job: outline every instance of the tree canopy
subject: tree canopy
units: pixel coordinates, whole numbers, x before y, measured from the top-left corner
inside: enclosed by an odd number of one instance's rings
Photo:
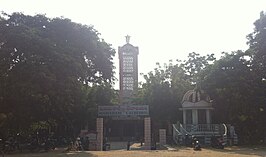
[[[49,18],[44,15],[39,15],[31,16],[20,13],[14,13],[10,15],[2,13],[0,17],[0,101],[0,109],[2,113],[6,115],[6,119],[5,128],[20,130],[27,128],[33,123],[43,121],[53,124],[52,122],[62,125],[79,128],[87,122],[85,122],[87,110],[91,104],[87,104],[88,94],[87,90],[94,85],[109,84],[113,83],[113,57],[116,51],[100,37],[98,32],[93,27],[72,22],[70,19],[62,18]]]

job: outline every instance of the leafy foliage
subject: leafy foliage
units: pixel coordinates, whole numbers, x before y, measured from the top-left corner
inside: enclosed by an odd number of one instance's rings
[[[254,26],[255,24],[254,32],[250,33],[247,37],[248,41],[249,39],[248,43],[250,47],[249,51],[251,52],[252,56],[253,69],[257,71],[258,75],[259,78],[265,80],[266,76],[266,16],[264,12],[262,12],[260,13],[260,17],[259,19],[255,21]]]
[[[142,87],[140,91],[143,103],[150,106],[150,115],[153,121],[154,131],[162,127],[167,127],[167,124],[175,123],[177,121],[177,117],[181,117],[181,113],[177,114],[178,108],[182,104],[180,104],[183,95],[186,90],[190,88],[190,84],[186,79],[185,71],[181,67],[181,65],[173,65],[171,60],[168,65],[166,63],[163,68],[157,62],[157,68],[155,68],[153,72],[150,72],[146,75],[144,75],[145,81],[142,85]]]
[[[252,71],[250,66],[250,61],[244,59],[247,54],[241,51],[237,51],[230,54],[226,53],[224,55],[220,60],[216,61],[212,67],[205,71],[205,77],[203,81],[203,85],[211,96],[214,101],[215,108],[214,113],[215,122],[222,123],[226,123],[235,125],[240,138],[241,143],[257,143],[262,139],[261,135],[263,134],[263,117],[265,113],[261,110],[263,107],[263,97],[262,97],[264,89],[261,87],[266,86],[256,81],[256,73]]]
[[[14,13],[10,15],[2,13],[0,23],[0,110],[8,117],[4,127],[9,129],[18,130],[25,130],[32,124],[41,121],[49,122],[54,120],[58,126],[52,126],[50,127],[65,128],[73,131],[75,127],[79,129],[87,123],[88,113],[91,104],[87,104],[87,99],[91,99],[87,91],[89,86],[112,83],[113,79],[113,58],[115,51],[104,40],[99,38],[99,33],[92,27],[75,23],[68,19],[62,18],[56,18],[50,19],[43,15],[29,16],[19,13]]]

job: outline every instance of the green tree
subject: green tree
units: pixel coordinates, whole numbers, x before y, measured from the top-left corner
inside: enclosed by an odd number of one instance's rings
[[[207,55],[205,56],[201,56],[200,54],[193,52],[188,54],[188,59],[184,61],[181,65],[182,65],[184,70],[185,70],[187,75],[187,79],[193,84],[197,83],[197,82],[199,83],[201,79],[199,76],[199,73],[204,69],[217,58],[214,57],[214,54]]]
[[[155,130],[162,127],[167,128],[167,124],[171,124],[176,122],[181,116],[178,110],[184,93],[190,86],[189,82],[185,80],[186,75],[184,70],[182,69],[180,65],[173,65],[172,61],[170,61],[169,64],[164,64],[164,67],[161,67],[159,63],[157,63],[157,67],[152,71],[145,75],[144,76],[145,82],[141,84],[142,88],[139,91],[139,98],[142,102],[137,103],[142,104],[149,105],[150,109],[150,115],[153,121],[153,126]]]
[[[265,80],[266,76],[266,16],[264,12],[261,12],[260,14],[260,18],[254,22],[255,28],[254,27],[254,32],[250,33],[247,37],[249,46],[250,46],[249,51],[251,52],[252,56],[252,62],[253,70],[257,71],[258,77],[261,77],[258,79],[262,79]]]
[[[104,40],[99,38],[99,34],[93,27],[72,22],[68,19],[62,18],[48,18],[43,15],[28,16],[21,13],[13,13],[12,15],[2,14],[0,22],[0,110],[7,115],[8,122],[5,127],[6,128],[19,130],[28,128],[30,124],[40,121],[48,121],[55,120],[57,124],[62,125],[56,127],[61,128],[69,127],[69,129],[77,128],[84,124],[82,116],[86,115],[84,108],[88,105],[87,101],[86,88],[83,86],[90,86],[93,84],[99,84],[112,83],[113,79],[113,58],[115,51]]]
[[[247,51],[250,55],[251,64],[250,64],[252,72],[253,72],[255,76],[253,81],[260,87],[256,89],[257,100],[259,104],[260,102],[260,114],[262,114],[263,115],[259,121],[258,119],[258,123],[262,126],[259,127],[259,129],[264,132],[261,135],[265,137],[266,126],[264,125],[266,122],[266,116],[265,112],[266,108],[266,100],[265,96],[266,90],[266,16],[265,12],[262,11],[260,14],[260,18],[254,22],[254,27],[255,25],[254,31],[247,36],[249,46],[249,50]]]
[[[223,123],[232,124],[236,126],[237,133],[239,136],[240,142],[245,143],[259,143],[262,138],[263,131],[262,126],[264,120],[262,120],[264,113],[262,109],[263,98],[262,100],[259,95],[263,94],[263,90],[261,88],[261,83],[255,81],[256,79],[256,74],[251,70],[250,61],[247,53],[241,51],[231,52],[231,54],[225,52],[223,57],[215,62],[214,65],[210,66],[203,72],[204,80],[202,81],[202,85],[207,91],[210,95],[214,102],[214,121],[217,123]]]
[[[187,91],[194,88],[194,84],[198,81],[200,76],[200,72],[208,66],[215,59],[213,54],[205,56],[201,56],[194,52],[189,54],[188,59],[181,63],[178,59],[176,64],[173,64],[173,62],[171,59],[168,64],[164,64],[163,68],[159,63],[155,64],[158,66],[154,70],[143,76],[144,76],[145,82],[141,86],[143,87],[139,90],[138,97],[138,104],[144,104],[149,105],[150,109],[150,113],[151,117],[157,123],[153,123],[159,127],[166,127],[167,124],[175,123],[177,121],[182,121],[182,114],[179,110],[183,96]]]

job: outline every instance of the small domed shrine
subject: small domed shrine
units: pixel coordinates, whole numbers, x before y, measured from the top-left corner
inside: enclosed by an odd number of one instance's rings
[[[173,124],[173,140],[177,143],[182,144],[187,143],[188,136],[193,137],[191,136],[196,136],[200,140],[202,144],[210,145],[212,137],[222,137],[225,142],[227,142],[228,129],[227,125],[223,124],[212,124],[212,112],[214,109],[212,105],[212,101],[207,93],[196,86],[193,90],[190,90],[185,93],[182,100],[182,107],[178,109],[181,110],[183,115],[183,123],[177,121],[177,124]],[[237,136],[234,132],[230,140],[233,140],[235,145],[237,142]]]
[[[208,94],[207,94],[202,90],[196,87],[195,89],[187,91],[183,97],[182,104],[182,108],[179,109],[183,111],[183,124],[210,124],[211,122],[211,110],[213,110],[212,104],[210,98]]]

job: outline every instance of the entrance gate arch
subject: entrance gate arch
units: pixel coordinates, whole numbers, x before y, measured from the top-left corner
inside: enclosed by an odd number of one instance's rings
[[[144,142],[144,149],[151,149],[151,120],[149,116],[149,107],[146,105],[119,105],[115,106],[98,106],[98,116],[96,124],[97,130],[97,150],[103,150],[102,146],[107,140],[120,141],[133,141]]]

